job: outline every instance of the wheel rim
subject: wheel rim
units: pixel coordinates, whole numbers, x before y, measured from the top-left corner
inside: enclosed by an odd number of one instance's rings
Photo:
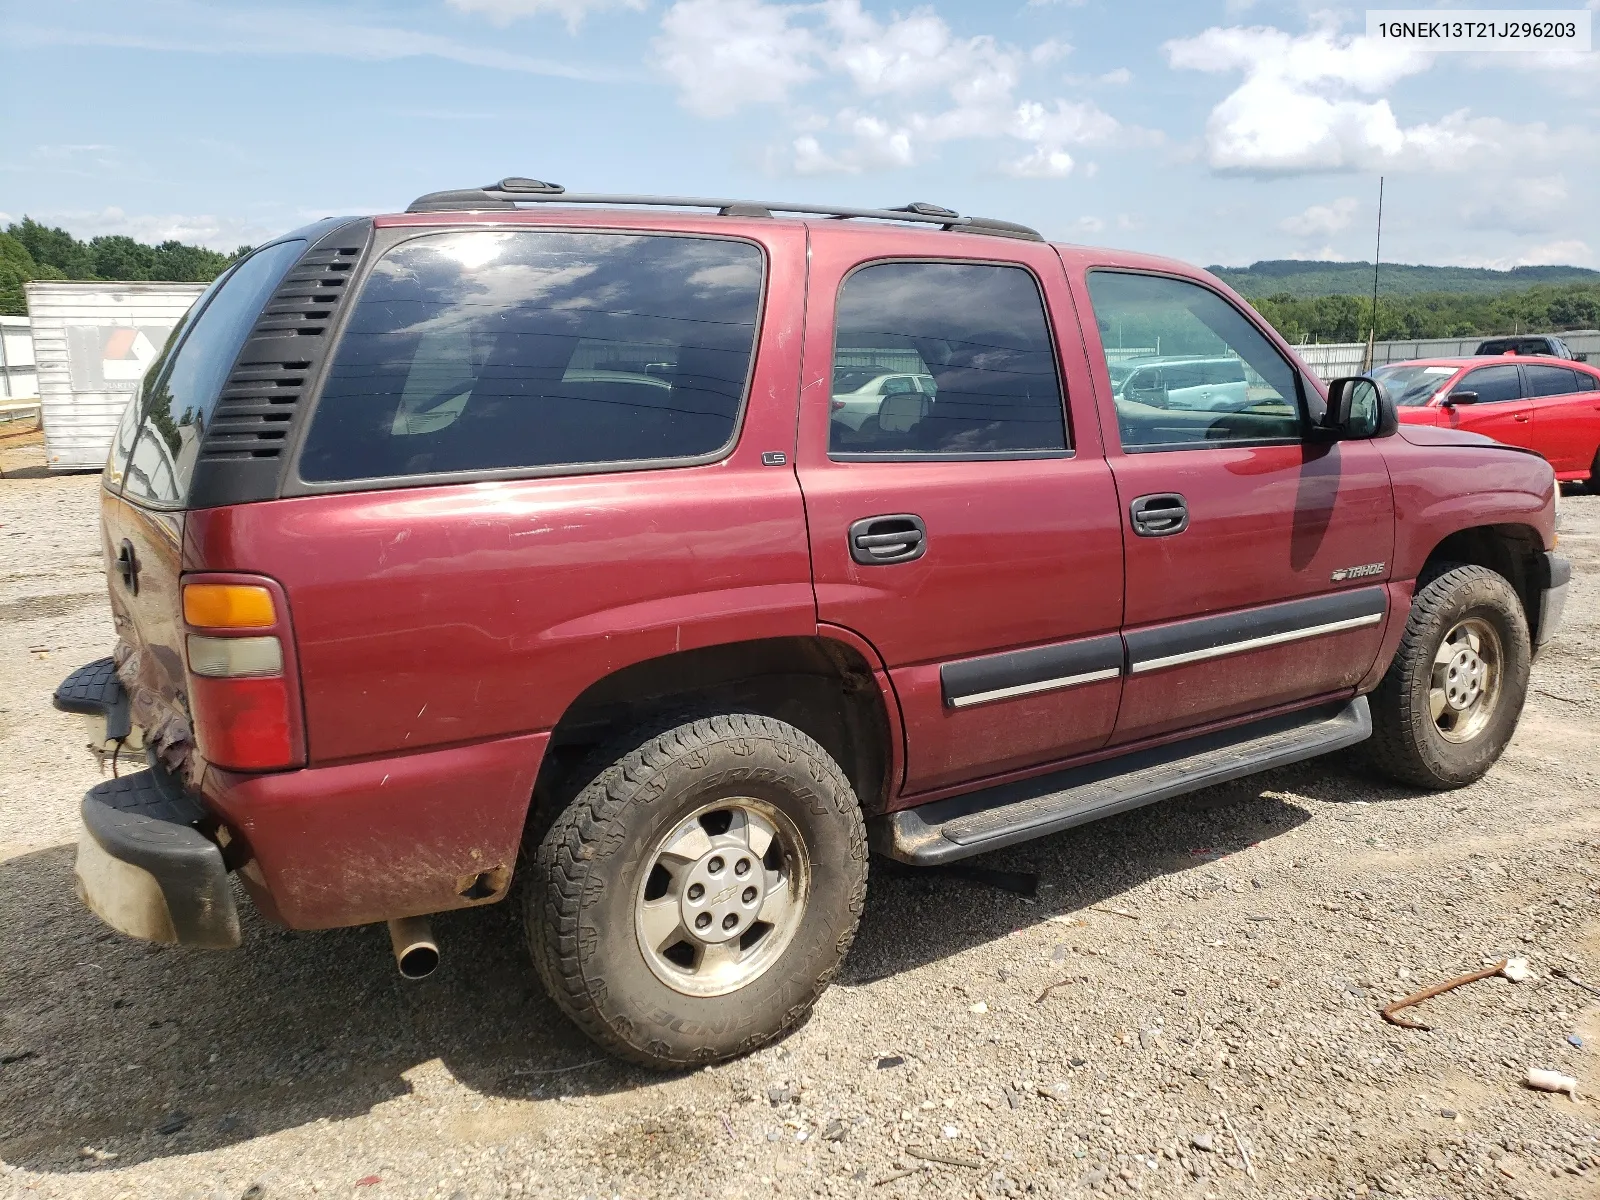
[[[1430,681],[1429,706],[1436,728],[1445,740],[1456,743],[1467,742],[1479,735],[1494,716],[1500,696],[1504,657],[1500,635],[1491,622],[1471,616],[1460,621],[1450,629],[1435,653]]]
[[[809,861],[798,827],[777,808],[753,797],[736,797],[717,801],[696,811],[660,839],[649,856],[635,906],[637,940],[647,965],[662,983],[687,996],[723,995],[745,986],[764,973],[783,952],[801,923],[809,893]]]

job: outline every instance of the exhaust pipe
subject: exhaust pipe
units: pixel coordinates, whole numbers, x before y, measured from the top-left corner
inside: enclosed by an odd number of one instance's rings
[[[439,949],[433,937],[429,920],[425,915],[389,920],[388,928],[397,965],[402,978],[420,980],[431,974],[439,964]]]

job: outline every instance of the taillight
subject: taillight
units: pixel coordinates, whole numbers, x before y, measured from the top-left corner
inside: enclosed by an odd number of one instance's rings
[[[197,746],[207,762],[229,769],[253,771],[281,769],[304,764],[305,753],[292,640],[285,597],[276,583],[244,577],[186,576],[183,587],[190,706]]]

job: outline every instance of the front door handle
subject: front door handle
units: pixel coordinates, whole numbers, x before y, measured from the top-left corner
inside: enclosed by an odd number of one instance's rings
[[[1138,536],[1151,537],[1169,536],[1181,533],[1188,528],[1189,515],[1185,498],[1178,493],[1161,493],[1138,497],[1130,504],[1130,516],[1134,531]]]
[[[851,557],[855,562],[865,565],[888,565],[913,561],[923,556],[927,547],[927,532],[923,519],[913,514],[893,514],[860,519],[850,524],[848,538]]]
[[[1528,414],[1519,413],[1514,415],[1513,420],[1518,423],[1529,423],[1532,417]]]

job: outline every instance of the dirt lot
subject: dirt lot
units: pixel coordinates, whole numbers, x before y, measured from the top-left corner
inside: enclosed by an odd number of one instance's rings
[[[1039,873],[1034,901],[961,878],[875,867],[868,912],[843,978],[805,1026],[779,1046],[721,1068],[665,1078],[602,1060],[542,995],[505,906],[440,919],[444,966],[422,985],[396,977],[381,928],[290,934],[247,915],[243,950],[217,954],[151,947],[111,934],[79,908],[70,884],[78,801],[99,772],[47,699],[63,674],[108,650],[109,625],[94,545],[95,477],[46,477],[37,449],[0,447],[0,767],[0,1194],[101,1197],[506,1197],[1074,1195],[1100,1191],[1188,1197],[1596,1197],[1600,1182],[1600,1001],[1551,969],[1600,985],[1600,815],[1593,804],[1600,753],[1600,496],[1567,497],[1562,540],[1578,571],[1564,630],[1535,668],[1534,693],[1511,751],[1480,785],[1428,796],[1374,781],[1349,757],[1285,769],[981,860],[986,867]],[[1534,980],[1479,982],[1423,1005],[1432,1033],[1391,1028],[1375,1012],[1386,1000],[1509,954],[1530,958]],[[1578,1100],[1528,1091],[1519,1083],[1530,1065],[1578,1076]]]

